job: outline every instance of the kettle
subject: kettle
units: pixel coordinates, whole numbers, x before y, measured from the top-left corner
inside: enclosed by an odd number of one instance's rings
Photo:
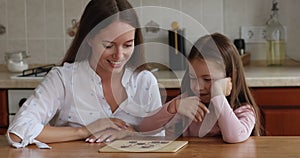
[[[6,52],[5,55],[5,59],[7,66],[8,70],[11,72],[21,72],[27,69],[28,69],[28,65],[25,61],[24,59],[29,57],[29,56],[28,52],[24,51],[17,51],[15,52]]]

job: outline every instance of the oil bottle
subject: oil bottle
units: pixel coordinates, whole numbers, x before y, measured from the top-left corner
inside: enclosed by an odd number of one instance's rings
[[[284,64],[285,56],[285,44],[286,46],[285,39],[285,35],[286,33],[284,28],[282,24],[279,22],[278,17],[278,13],[279,11],[278,6],[278,2],[275,0],[273,0],[272,5],[272,12],[266,24],[266,30],[267,50],[267,65],[270,66],[280,66]]]

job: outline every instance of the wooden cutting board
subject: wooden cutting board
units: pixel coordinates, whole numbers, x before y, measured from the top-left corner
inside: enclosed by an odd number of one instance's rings
[[[99,152],[176,152],[183,147],[188,144],[188,141],[175,141],[155,140],[117,140],[115,141],[110,143],[103,147],[99,149]]]

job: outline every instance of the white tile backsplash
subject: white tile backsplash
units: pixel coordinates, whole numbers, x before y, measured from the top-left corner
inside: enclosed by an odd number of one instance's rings
[[[63,57],[65,53],[64,44],[64,40],[62,39],[49,39],[47,40],[46,41],[46,60],[47,58],[46,62],[48,63],[52,63],[59,64]],[[53,49],[53,48],[56,48],[54,52]]]
[[[287,3],[284,5],[285,9],[285,11],[281,18],[284,23],[287,27],[287,54],[288,58],[291,58],[300,61],[300,49],[299,44],[300,44],[299,40],[300,34],[299,27],[300,29],[300,18],[299,13],[300,1],[298,0],[289,0],[289,3]],[[283,18],[287,16],[285,15],[288,15],[288,18]]]
[[[264,26],[271,13],[272,0],[235,0],[224,0],[224,32],[229,38],[233,39],[239,37],[239,26]],[[283,25],[287,27],[287,37],[286,52],[287,56],[293,58],[297,58],[297,60],[300,60],[300,48],[296,45],[299,45],[297,41],[298,41],[300,35],[300,31],[298,31],[300,27],[299,13],[300,1],[298,0],[278,0],[279,4],[279,20]],[[246,51],[250,52],[252,60],[266,60],[266,45],[259,43],[256,44],[246,44]]]
[[[190,42],[193,43],[197,39],[207,33],[207,31],[216,32],[223,32],[223,15],[222,17],[223,9],[223,4],[218,2],[222,2],[224,0],[219,0],[207,1],[204,3],[205,0],[185,0],[187,1],[179,0],[142,0],[142,6],[159,6],[165,8],[155,8],[148,11],[144,11],[141,20],[143,25],[151,20],[153,20],[158,23],[162,29],[167,30],[171,29],[171,22],[177,21],[181,29],[184,28],[185,30],[185,36],[188,41],[186,45],[186,51],[187,55],[191,45],[187,44]],[[168,64],[169,62],[168,54],[169,50],[162,46],[165,43],[168,43],[167,34],[166,32],[165,35],[160,37],[163,40],[159,40],[159,37],[155,37],[157,42],[166,40],[165,42],[161,42],[162,45],[156,45],[159,49],[154,48],[154,46],[146,47],[146,55],[147,59],[158,61],[164,64]],[[149,35],[145,34],[146,40],[147,43],[147,36],[151,36],[152,40],[155,35],[151,34]],[[161,53],[154,55],[153,50]],[[205,16],[206,13],[209,16]],[[156,34],[159,36],[159,33]],[[215,9],[208,9],[213,8]]]
[[[177,10],[181,10],[182,8],[182,3],[186,2],[183,0],[160,0],[160,6],[165,7],[171,8]],[[145,1],[149,1],[147,0],[143,0],[142,2],[144,3]]]
[[[6,42],[8,41],[4,40],[1,40],[0,38],[0,48],[4,49],[5,51],[6,49],[6,44],[7,46]],[[4,55],[5,53],[4,52],[0,50],[1,51],[0,54],[0,63],[5,63],[5,59]]]
[[[43,39],[28,39],[28,50],[30,53],[30,57],[26,60],[30,63],[42,64],[47,63],[46,60],[47,62],[46,54],[45,50],[46,50],[45,44],[45,40]]]
[[[27,18],[26,21],[27,27],[26,25],[27,31],[27,38],[30,39],[41,39],[45,38],[45,0],[27,0],[26,3],[26,8],[27,12],[26,17]]]
[[[199,23],[203,23],[203,0],[189,0],[184,2],[184,5],[182,5],[182,12],[183,12],[188,15],[185,16],[190,16],[190,18],[192,18],[199,22]]]
[[[26,12],[25,1],[23,0],[7,0],[7,21],[8,19],[7,28],[7,33],[8,39],[25,39],[26,35]]]
[[[207,31],[211,33],[218,32],[223,33],[224,24],[223,19],[223,0],[203,0],[203,6],[206,6],[204,7],[203,8],[203,24]]]
[[[72,40],[66,33],[67,28],[72,26],[71,20],[74,18],[78,20],[89,0],[0,0],[0,23],[6,27],[6,33],[0,36],[0,64],[4,62],[4,53],[12,51],[23,50],[31,51],[32,57],[27,60],[31,63],[58,63],[66,52]],[[142,27],[152,19],[156,22],[165,30],[170,29],[172,21],[178,21],[180,26],[185,29],[186,38],[192,43],[198,38],[206,33],[219,32],[223,33],[231,39],[238,38],[240,26],[262,26],[269,17],[272,0],[180,0],[128,0],[134,7],[147,6],[157,6],[171,8],[168,12],[161,8],[159,9],[139,12]],[[298,39],[300,35],[299,27],[300,28],[299,12],[300,0],[279,0],[280,20],[287,28],[287,51],[288,56],[292,58],[300,59],[300,51]],[[151,44],[146,47],[146,59],[158,61],[164,64],[168,64],[168,50],[163,46],[168,42],[167,33],[162,32],[158,33],[145,33],[145,42],[156,41],[156,44]],[[264,44],[246,44],[246,50],[250,52],[252,60],[264,60],[266,49]],[[187,45],[187,52],[189,51],[190,45]]]
[[[244,0],[224,0],[224,11],[225,9],[223,16],[225,20],[224,21],[224,31],[228,37],[232,39],[241,37],[240,36],[240,28],[241,24],[244,24],[246,20],[245,17],[245,9]]]
[[[83,1],[66,0],[64,0],[64,5],[63,3],[64,9],[64,14],[65,20],[64,18],[65,25],[65,29],[71,26],[72,26],[72,22],[71,24],[72,19],[76,19],[79,20],[84,8],[82,7],[83,5]]]
[[[6,6],[6,0],[0,0],[0,24],[6,27],[7,27],[7,21],[6,10],[7,12],[6,8],[7,4]],[[7,36],[7,33],[0,35],[0,40],[5,40]],[[0,48],[0,55],[2,51],[1,50]],[[0,60],[1,62],[1,58]],[[6,29],[7,31],[7,28]]]
[[[64,21],[63,10],[64,12],[63,5],[63,1],[61,0],[45,0],[45,19],[46,37],[49,38],[59,38],[63,39],[66,32],[65,33],[64,25]],[[68,22],[71,23],[71,21]]]
[[[8,39],[7,41],[6,52],[13,52],[22,50],[26,50],[23,48],[27,48],[27,40],[23,39]]]

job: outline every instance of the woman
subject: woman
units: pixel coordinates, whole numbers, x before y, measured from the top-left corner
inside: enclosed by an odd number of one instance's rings
[[[137,16],[131,5],[125,0],[91,0],[85,9],[80,21],[78,31],[71,45],[62,62],[62,67],[53,68],[40,85],[36,88],[34,93],[23,105],[8,128],[8,139],[12,146],[19,148],[34,143],[41,147],[49,148],[46,143],[69,141],[85,139],[88,142],[97,142],[110,141],[128,136],[139,123],[144,115],[160,107],[161,103],[159,90],[157,82],[154,76],[145,68],[141,31]]]

